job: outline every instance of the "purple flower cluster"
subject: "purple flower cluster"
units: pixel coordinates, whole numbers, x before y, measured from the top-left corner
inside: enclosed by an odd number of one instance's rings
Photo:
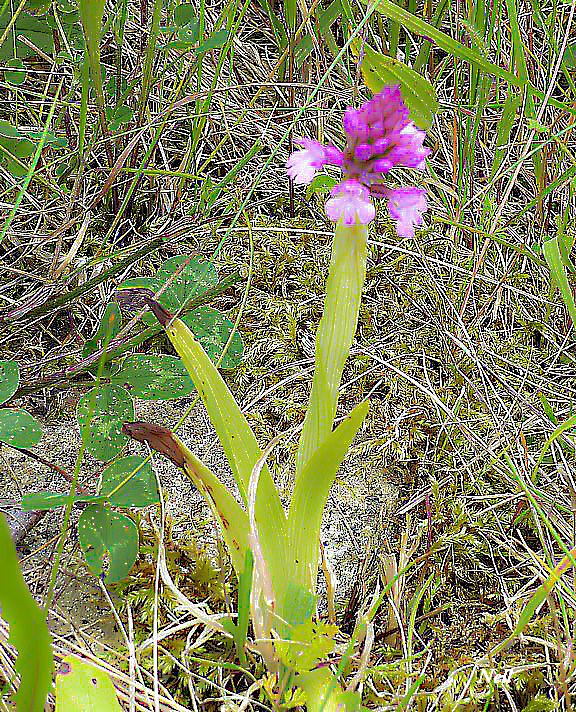
[[[382,181],[384,176],[397,166],[424,170],[430,149],[422,147],[426,132],[419,129],[409,120],[409,112],[403,101],[399,86],[388,86],[358,109],[348,108],[344,115],[343,124],[348,142],[344,151],[308,138],[302,138],[297,142],[304,148],[290,155],[287,164],[288,175],[298,184],[309,184],[319,170],[328,165],[341,167],[343,180],[333,188],[325,207],[328,218],[336,223],[341,219],[344,225],[367,224],[375,218],[375,208],[370,197],[386,197],[390,216],[396,223],[398,234],[403,237],[414,237],[414,227],[422,224],[422,214],[427,208],[425,191],[416,187],[388,188]]]

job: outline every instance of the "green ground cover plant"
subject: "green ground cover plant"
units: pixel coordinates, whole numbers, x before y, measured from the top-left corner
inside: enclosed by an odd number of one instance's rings
[[[1,475],[0,680],[2,709],[227,710],[572,709],[574,692],[574,450],[576,380],[574,376],[574,2],[513,0],[438,2],[180,2],[172,0],[48,2],[0,2],[0,469]],[[397,86],[408,112],[401,139],[394,130],[391,96],[377,114],[388,121],[384,135],[362,134],[354,109]]]

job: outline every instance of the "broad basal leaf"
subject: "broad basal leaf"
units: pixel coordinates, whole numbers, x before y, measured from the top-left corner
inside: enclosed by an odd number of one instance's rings
[[[79,541],[90,570],[97,576],[104,574],[106,582],[117,582],[126,577],[136,560],[138,553],[139,541],[137,527],[131,519],[124,515],[113,511],[101,505],[91,505],[81,514],[78,525],[78,531]]]

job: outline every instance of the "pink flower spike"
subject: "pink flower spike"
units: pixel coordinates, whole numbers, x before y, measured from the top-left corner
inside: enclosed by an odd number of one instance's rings
[[[388,208],[391,218],[396,221],[396,226],[397,232],[400,237],[414,237],[415,232],[413,227],[422,225],[422,213],[427,210],[426,194],[424,190],[412,187],[387,190],[388,204]]]
[[[292,153],[287,162],[286,166],[289,177],[293,179],[296,184],[309,184],[313,179],[317,171],[325,165],[330,164],[339,166],[342,165],[343,155],[338,149],[333,146],[326,146],[317,141],[306,138],[302,138],[296,142],[304,147],[304,149]]]
[[[327,216],[331,221],[336,222],[341,220],[344,225],[351,226],[358,223],[365,225],[369,224],[375,217],[375,208],[370,199],[370,195],[369,190],[355,180],[345,180],[333,188],[331,192],[332,197],[327,201],[325,207]]]

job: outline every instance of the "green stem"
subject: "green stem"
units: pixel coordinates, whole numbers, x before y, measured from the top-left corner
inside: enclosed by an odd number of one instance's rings
[[[356,331],[363,285],[365,281],[368,231],[365,225],[344,226],[338,223],[335,233],[329,274],[326,287],[325,309],[319,325],[316,341],[315,368],[310,399],[298,449],[296,475],[297,481],[308,461],[332,430],[338,399],[338,391],[344,366]]]

